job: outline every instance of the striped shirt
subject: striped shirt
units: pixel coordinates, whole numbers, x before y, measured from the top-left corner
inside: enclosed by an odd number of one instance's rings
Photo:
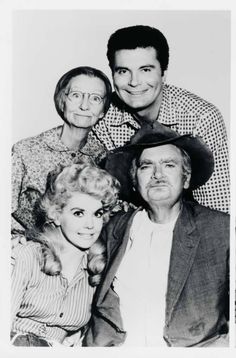
[[[15,259],[15,263],[12,275],[12,299],[11,303],[12,311],[12,324],[11,331],[19,333],[32,333],[48,340],[55,340],[61,342],[67,335],[67,331],[73,332],[83,327],[89,321],[91,314],[91,305],[95,288],[91,287],[88,282],[87,261],[87,254],[85,253],[74,277],[69,284],[66,278],[61,275],[51,276],[41,271],[41,244],[30,241],[25,245],[20,245]]]
[[[217,108],[213,105],[199,97],[183,89],[170,85],[164,84],[162,101],[159,114],[157,119],[160,123],[168,126],[182,135],[189,133],[200,136],[213,152],[215,164],[215,169],[213,175],[207,183],[194,191],[193,196],[199,203],[208,207],[229,213],[230,195],[229,167],[228,160],[228,149],[226,128],[221,114]],[[119,105],[114,102],[110,106],[105,118],[101,119],[94,128],[94,132],[99,139],[109,151],[117,147],[123,146],[140,127],[140,125],[131,114]]]

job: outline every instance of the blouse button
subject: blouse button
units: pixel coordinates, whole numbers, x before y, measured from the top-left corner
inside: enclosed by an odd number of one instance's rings
[[[76,153],[72,152],[74,153],[71,153],[72,158],[75,158],[76,157]]]
[[[61,312],[59,316],[60,318],[63,317],[63,312]]]

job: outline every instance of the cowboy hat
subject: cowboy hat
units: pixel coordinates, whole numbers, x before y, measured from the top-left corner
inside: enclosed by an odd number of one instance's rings
[[[132,160],[135,158],[139,158],[142,152],[146,148],[148,148],[170,144],[174,145],[180,149],[184,150],[189,156],[191,160],[191,165],[192,171],[189,190],[192,190],[197,188],[206,183],[213,173],[214,167],[214,160],[212,152],[199,136],[194,136],[190,134],[181,135],[167,127],[157,122],[153,124],[146,124],[133,136],[128,144],[122,147],[117,148],[109,153],[106,159],[104,167],[107,171],[118,179],[121,184],[121,190],[120,197],[124,200],[134,202],[137,195],[133,191],[133,184],[129,173],[130,171]]]

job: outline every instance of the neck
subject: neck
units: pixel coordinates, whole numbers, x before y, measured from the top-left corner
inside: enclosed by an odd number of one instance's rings
[[[73,258],[76,260],[83,256],[84,252],[85,251],[81,250],[77,247],[72,244],[67,240],[62,232],[60,226],[58,229],[58,235],[60,236],[56,237],[60,240],[57,240],[61,243],[58,245],[58,249],[57,251],[60,258],[63,261],[68,259],[69,260],[71,259],[73,262]]]
[[[150,220],[156,223],[165,224],[166,224],[174,220],[178,215],[182,207],[182,202],[178,201],[178,202],[173,205],[174,206],[164,205],[150,205],[150,207],[148,210],[147,209]]]
[[[74,150],[78,150],[83,148],[83,147],[86,143],[88,135],[90,129],[78,128],[68,125],[70,124],[65,123],[62,128],[61,139],[61,140],[69,149]]]

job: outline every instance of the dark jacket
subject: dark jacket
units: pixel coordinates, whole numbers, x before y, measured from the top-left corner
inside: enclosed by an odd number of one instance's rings
[[[207,208],[195,203],[188,202],[184,204],[174,228],[167,287],[164,338],[169,346],[192,346],[196,345],[203,346],[227,333],[228,327],[227,323],[229,300],[228,284],[229,278],[228,266],[229,246],[229,216],[224,213]],[[124,213],[118,213],[103,230],[102,237],[107,246],[108,263],[104,273],[103,281],[96,292],[91,323],[84,340],[83,345],[88,346],[118,346],[124,342],[126,333],[123,328],[119,305],[119,299],[113,288],[112,282],[125,252],[129,236],[130,228],[137,210]]]

